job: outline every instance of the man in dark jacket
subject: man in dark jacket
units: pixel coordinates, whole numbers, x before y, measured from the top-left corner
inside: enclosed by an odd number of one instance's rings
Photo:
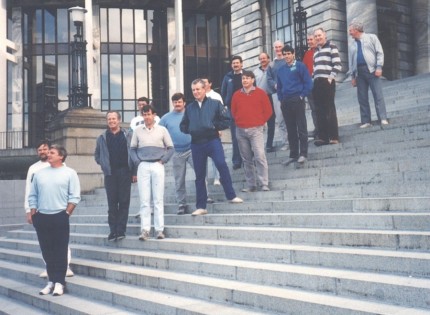
[[[223,149],[220,138],[220,131],[228,128],[230,123],[231,118],[227,108],[222,105],[219,101],[206,97],[205,82],[199,78],[193,81],[191,86],[195,101],[187,105],[183,118],[180,124],[180,130],[184,133],[191,135],[191,148],[194,167],[196,178],[195,182],[196,188],[196,210],[191,215],[202,215],[207,214],[206,206],[207,204],[207,191],[205,182],[207,163],[207,158],[211,157],[220,174],[220,181],[222,185],[227,199],[232,203],[240,203],[244,201],[241,198],[237,197],[233,187],[231,177],[226,163]]]
[[[108,129],[98,137],[95,153],[95,160],[101,167],[104,174],[104,181],[108,202],[108,222],[110,229],[110,233],[108,236],[108,241],[115,241],[125,238],[126,227],[128,219],[130,199],[131,184],[132,180],[131,162],[129,158],[129,137],[126,130],[120,127],[121,118],[120,113],[113,111],[108,111],[106,116]]]
[[[231,101],[234,93],[242,88],[242,74],[243,62],[241,56],[233,56],[231,59],[231,64],[232,70],[225,75],[221,87],[221,95],[224,101],[224,105],[231,109]],[[232,160],[233,166],[233,170],[240,169],[242,165],[242,160],[239,149],[236,137],[236,125],[234,119],[231,119],[230,127],[232,143],[233,151]]]

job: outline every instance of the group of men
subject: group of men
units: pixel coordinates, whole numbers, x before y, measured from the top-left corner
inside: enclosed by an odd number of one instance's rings
[[[212,160],[217,172],[227,200],[234,204],[244,202],[235,193],[220,137],[223,130],[230,128],[233,148],[232,165],[233,170],[244,168],[246,186],[242,192],[269,191],[268,165],[265,152],[274,152],[273,141],[277,122],[282,145],[288,140],[290,152],[290,162],[304,163],[307,159],[308,135],[305,111],[307,99],[312,111],[314,144],[318,146],[339,143],[336,109],[334,101],[336,76],[341,71],[341,62],[336,45],[327,39],[325,31],[320,27],[306,37],[309,48],[302,62],[295,60],[295,52],[293,48],[278,41],[274,43],[275,58],[272,63],[268,54],[264,52],[259,55],[260,66],[252,72],[243,69],[243,62],[241,56],[233,56],[231,60],[232,70],[224,76],[221,86],[221,96],[211,89],[212,81],[206,76],[193,81],[190,86],[195,100],[186,106],[185,95],[177,92],[171,97],[173,109],[160,119],[154,107],[145,96],[137,100],[140,114],[131,121],[129,130],[121,127],[121,114],[115,110],[106,113],[107,129],[98,137],[94,156],[103,171],[108,204],[109,241],[118,241],[125,238],[130,202],[131,184],[137,182],[140,200],[141,231],[139,239],[145,241],[150,238],[151,224],[151,214],[154,213],[154,229],[156,239],[164,239],[164,214],[165,164],[172,158],[178,208],[177,215],[188,213],[185,184],[187,164],[195,170],[196,208],[192,215],[207,215],[208,192],[206,182],[208,158]],[[80,200],[80,184],[76,172],[64,164],[68,152],[63,147],[43,141],[36,147],[40,161],[31,166],[27,175],[25,206],[28,222],[35,227],[46,268],[48,282],[39,294],[63,295],[66,275],[74,275],[67,265],[70,260],[69,237],[69,219]],[[382,126],[388,123],[380,79],[384,60],[382,47],[376,35],[364,33],[363,23],[354,19],[349,26],[349,33],[354,39],[349,56],[350,72],[352,76],[352,85],[357,87],[361,118],[361,128],[371,127],[371,115],[368,97],[369,86],[373,94],[377,116]],[[264,129],[267,124],[267,140],[264,144]]]

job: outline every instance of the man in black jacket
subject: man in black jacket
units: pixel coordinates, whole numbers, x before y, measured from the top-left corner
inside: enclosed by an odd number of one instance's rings
[[[206,206],[207,204],[207,191],[205,182],[207,163],[207,158],[211,157],[220,174],[220,181],[222,185],[227,199],[232,203],[243,203],[242,199],[236,196],[227,164],[225,160],[224,152],[220,138],[220,131],[228,128],[230,124],[231,118],[228,109],[222,105],[219,101],[206,97],[205,82],[199,78],[193,81],[191,86],[195,101],[187,105],[184,115],[180,125],[180,130],[184,133],[191,135],[191,148],[194,167],[196,178],[195,182],[196,188],[196,209],[191,215],[202,215],[207,214]]]

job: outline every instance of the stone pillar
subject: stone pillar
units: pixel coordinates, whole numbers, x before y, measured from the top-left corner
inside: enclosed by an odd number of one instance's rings
[[[96,109],[89,108],[75,108],[64,111],[58,114],[47,126],[49,136],[53,143],[63,145],[66,149],[68,153],[66,164],[77,171],[80,179],[81,187],[81,192],[88,192],[100,187],[104,186],[102,173],[99,165],[97,165],[94,159],[94,153],[96,145],[96,139],[106,128],[106,121],[105,114]]]
[[[430,5],[428,0],[413,0],[412,5],[413,25],[414,29],[415,63],[415,74],[419,74],[426,73],[430,72]]]
[[[6,55],[7,49],[6,41],[7,35],[7,0],[0,0],[0,70],[1,82],[7,82],[7,59]],[[7,89],[4,83],[0,88],[0,111],[4,116],[7,112]],[[6,123],[6,119],[0,119],[0,132],[5,132],[7,128]]]
[[[24,104],[23,95],[23,56],[22,33],[22,15],[21,8],[12,8],[12,40],[16,47],[16,51],[13,53],[16,59],[16,63],[12,67],[12,82],[9,83],[12,90],[12,131],[23,131],[23,102]],[[22,148],[24,144],[18,141],[14,143],[14,148]]]
[[[254,68],[259,64],[258,59],[258,55],[262,52],[263,46],[263,27],[259,0],[231,0],[231,22],[232,44],[232,55],[240,55],[244,61],[244,68]]]

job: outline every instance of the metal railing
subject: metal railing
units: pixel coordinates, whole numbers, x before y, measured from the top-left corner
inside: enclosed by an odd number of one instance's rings
[[[7,132],[0,132],[0,150],[17,149],[21,149],[27,147],[28,147],[28,131],[11,131]]]

